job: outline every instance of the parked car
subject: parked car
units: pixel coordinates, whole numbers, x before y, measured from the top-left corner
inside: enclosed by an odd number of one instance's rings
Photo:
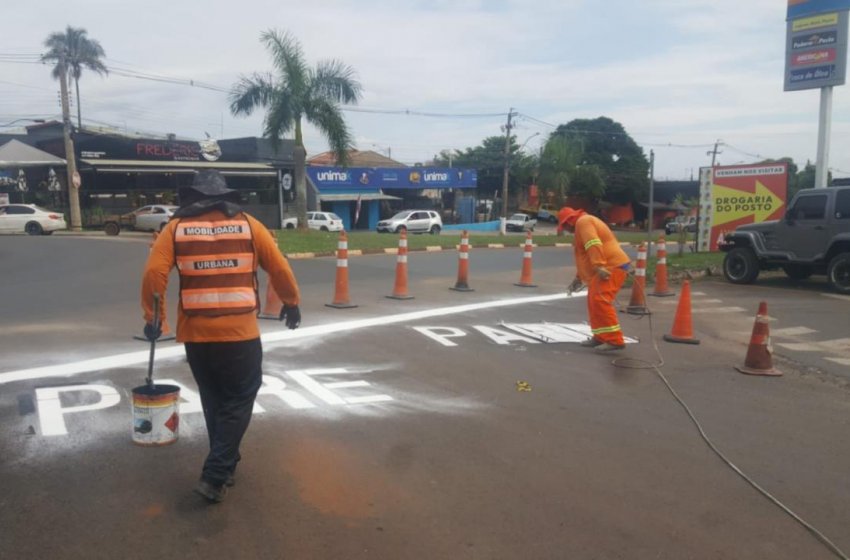
[[[684,228],[684,232],[693,233],[697,231],[697,220],[696,216],[677,216],[677,217],[665,224],[665,233],[668,235],[672,235],[678,233],[680,227]]]
[[[748,284],[755,281],[761,270],[781,269],[793,280],[803,280],[814,274],[825,275],[834,289],[840,293],[850,294],[850,187],[833,187],[817,189],[805,189],[797,193],[788,206],[783,219],[742,226],[727,235],[718,247],[726,253],[723,264],[723,273],[728,281],[738,284]]]
[[[32,204],[8,204],[0,206],[0,233],[26,233],[30,235],[51,235],[53,231],[67,229],[67,225],[62,213],[48,210]]]
[[[343,230],[344,228],[342,219],[334,213],[330,212],[307,212],[307,218],[308,228],[316,230],[337,232]]]
[[[552,223],[556,225],[558,221],[557,216],[559,212],[559,207],[551,204],[542,204],[539,208],[537,212],[536,219],[541,222],[544,221]]]
[[[524,213],[516,213],[511,215],[506,222],[506,231],[533,231],[537,221],[529,215]]]
[[[171,205],[149,205],[137,209],[129,213],[130,219],[134,229],[142,231],[160,231],[171,218],[178,207]]]
[[[298,222],[297,217],[291,217],[283,219],[282,229],[293,229],[297,228]]]
[[[405,231],[412,233],[424,233],[439,234],[442,228],[442,220],[440,216],[436,211],[424,210],[406,210],[398,213],[386,220],[379,221],[377,225],[377,231],[381,233],[385,232],[394,233]]]

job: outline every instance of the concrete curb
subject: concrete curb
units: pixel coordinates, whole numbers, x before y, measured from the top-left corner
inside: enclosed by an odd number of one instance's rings
[[[515,244],[509,243],[470,244],[470,249],[500,249],[521,248],[525,248],[525,238]],[[375,249],[349,250],[349,256],[375,255],[376,254],[397,255],[398,251],[397,247],[390,248],[377,248]],[[285,254],[288,259],[302,259],[326,257],[336,257],[336,251],[316,253],[312,252],[304,253],[293,253]],[[458,251],[459,245],[455,245],[455,247],[451,248],[439,246],[427,246],[423,248],[408,248],[408,253],[421,252]],[[534,242],[532,246],[536,248],[541,247],[572,248],[573,243],[558,243],[542,246]],[[628,242],[620,242],[621,246],[630,248],[637,247],[640,243]],[[674,241],[668,241],[667,246],[679,244]]]

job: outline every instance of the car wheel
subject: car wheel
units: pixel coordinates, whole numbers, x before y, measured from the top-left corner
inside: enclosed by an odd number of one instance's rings
[[[433,225],[430,230],[430,234],[435,235],[439,234],[441,230],[440,226],[436,225]]]
[[[396,233],[408,232],[406,226],[401,225],[403,226],[398,226],[397,230],[396,228]]]
[[[295,228],[295,225],[291,223],[287,223],[285,227],[286,229],[291,230]]]
[[[788,277],[793,280],[804,280],[810,277],[814,271],[810,266],[790,264],[781,266]]]
[[[723,269],[724,275],[729,282],[736,284],[749,284],[755,281],[759,273],[759,265],[755,254],[752,249],[744,247],[739,247],[732,250],[726,254],[723,263]]]
[[[328,232],[329,230],[327,226],[321,226],[320,229],[320,231]]]
[[[162,232],[165,228],[168,222],[162,222],[159,227],[159,232]]]
[[[35,222],[30,222],[25,225],[25,232],[30,235],[41,235],[43,231],[42,227],[39,223]]]
[[[835,290],[844,294],[850,294],[850,253],[842,253],[833,258],[830,262],[828,267],[827,276],[830,283]]]
[[[112,236],[117,236],[120,232],[120,228],[118,224],[114,222],[110,222],[104,225],[104,231],[107,235]]]

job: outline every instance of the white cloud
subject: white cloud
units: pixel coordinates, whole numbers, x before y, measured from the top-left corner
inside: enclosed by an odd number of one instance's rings
[[[818,92],[782,93],[786,3],[773,0],[649,0],[639,3],[617,0],[601,4],[587,0],[524,2],[517,0],[404,0],[396,2],[329,0],[318,5],[267,0],[170,2],[157,0],[134,6],[129,18],[124,3],[46,0],[37,4],[23,4],[5,16],[3,53],[39,53],[44,37],[68,24],[85,27],[106,49],[109,64],[126,63],[141,71],[203,81],[229,88],[241,74],[269,70],[270,61],[258,39],[261,31],[272,27],[291,30],[301,41],[309,61],[337,57],[355,68],[364,87],[363,107],[454,113],[506,113],[509,107],[553,124],[603,115],[619,120],[638,141],[647,144],[709,144],[720,138],[748,153],[778,157],[787,154],[802,162],[814,158]],[[262,114],[240,119],[229,115],[226,94],[115,76],[104,79],[86,73],[81,82],[84,117],[134,130],[202,137],[204,133],[234,137],[261,133]],[[443,148],[464,148],[499,133],[505,117],[439,119],[413,116],[346,113],[361,149],[391,148],[394,157],[409,162],[425,160]],[[47,67],[0,62],[0,116],[57,114],[56,87]],[[850,169],[850,99],[845,88],[835,88],[832,167]],[[709,163],[703,149],[656,148],[657,168],[660,176],[683,177],[688,169]],[[547,134],[552,128],[521,118],[517,131],[520,141],[536,132]],[[306,139],[310,153],[327,149],[319,133],[307,126]]]

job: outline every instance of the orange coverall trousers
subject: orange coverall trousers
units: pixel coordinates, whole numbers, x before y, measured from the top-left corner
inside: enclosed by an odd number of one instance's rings
[[[591,329],[594,338],[602,342],[614,345],[624,345],[624,340],[614,303],[617,295],[626,279],[627,271],[620,267],[609,269],[610,275],[607,280],[603,280],[599,275],[594,275],[588,287],[587,303]]]

